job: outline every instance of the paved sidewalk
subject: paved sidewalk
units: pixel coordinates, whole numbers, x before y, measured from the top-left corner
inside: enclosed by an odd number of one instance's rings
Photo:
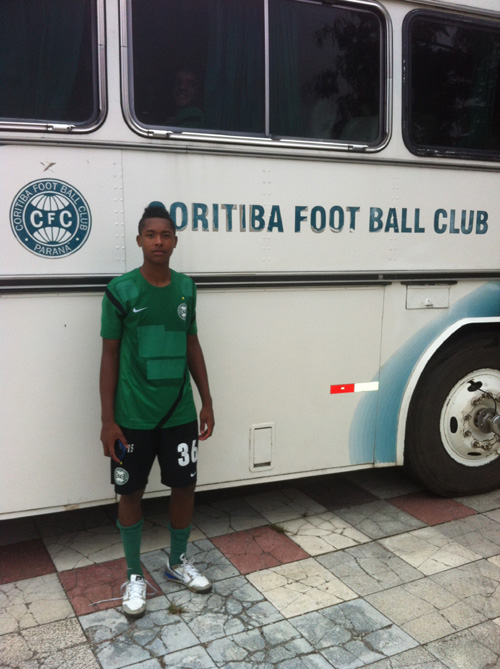
[[[72,669],[249,668],[312,669],[371,667],[379,669],[412,668],[488,669],[500,666],[500,491],[447,501],[422,490],[395,468],[297,480],[270,486],[199,493],[188,557],[215,583],[211,595],[196,595],[165,580],[163,573],[168,545],[166,499],[146,500],[142,562],[157,593],[149,600],[146,615],[132,624],[122,615],[119,600],[95,604],[99,600],[117,598],[126,574],[116,522],[116,505],[2,522],[0,526],[0,667],[22,669]]]

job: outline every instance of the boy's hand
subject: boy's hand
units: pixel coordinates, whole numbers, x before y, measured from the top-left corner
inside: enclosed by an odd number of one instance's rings
[[[215,423],[213,410],[212,406],[203,406],[200,413],[200,431],[199,440],[203,441],[207,439],[212,435]]]
[[[103,423],[101,433],[101,440],[103,444],[103,452],[106,457],[110,457],[117,463],[122,464],[115,452],[115,442],[119,439],[128,451],[129,445],[120,427],[114,422],[109,423]]]

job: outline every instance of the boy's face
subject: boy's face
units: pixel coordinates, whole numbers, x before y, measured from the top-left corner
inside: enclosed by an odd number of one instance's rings
[[[141,231],[137,238],[138,247],[142,248],[145,263],[156,265],[168,265],[170,258],[177,244],[178,239],[170,222],[162,218],[150,218],[145,220]]]
[[[189,71],[182,70],[177,74],[174,90],[174,94],[176,105],[179,107],[185,107],[194,104],[198,91],[198,81],[196,75]]]

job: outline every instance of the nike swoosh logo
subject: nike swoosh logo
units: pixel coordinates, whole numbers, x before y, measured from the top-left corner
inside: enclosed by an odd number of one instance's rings
[[[139,309],[133,308],[133,312],[136,313],[138,313],[148,308],[149,307],[143,307],[145,308],[141,308]]]

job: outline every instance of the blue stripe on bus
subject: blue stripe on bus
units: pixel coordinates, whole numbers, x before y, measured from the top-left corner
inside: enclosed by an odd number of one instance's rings
[[[396,458],[398,417],[404,392],[412,372],[420,357],[438,336],[456,321],[467,318],[479,318],[500,316],[500,282],[490,282],[465,296],[433,322],[416,333],[381,367],[379,375],[372,380],[379,381],[379,393],[366,393],[359,403],[352,422],[349,439],[350,464],[377,463],[394,463]],[[375,438],[373,429],[375,424]]]

